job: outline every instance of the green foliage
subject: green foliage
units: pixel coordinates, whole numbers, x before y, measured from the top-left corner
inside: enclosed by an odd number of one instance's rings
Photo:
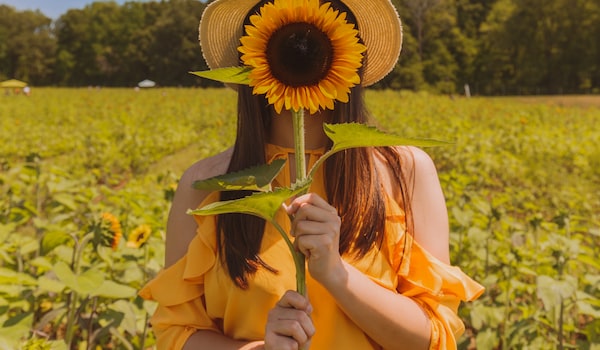
[[[179,173],[193,161],[225,147],[233,132],[232,107],[227,101],[234,93],[230,91],[219,91],[222,102],[213,101],[214,91],[176,89],[147,91],[121,90],[64,90],[39,89],[28,99],[8,98],[1,104],[0,149],[0,305],[0,347],[9,348],[30,347],[63,344],[70,338],[73,345],[95,348],[140,348],[154,344],[146,322],[153,305],[136,297],[136,291],[159,271],[164,260],[164,230],[165,216],[177,182],[175,173]],[[94,248],[89,231],[106,211],[119,219],[123,235],[115,250],[99,245]],[[135,228],[143,224],[151,226],[153,234],[141,248],[128,248],[124,242]],[[179,152],[192,157],[181,160],[175,157]],[[54,339],[59,342],[47,342],[43,339]]]
[[[47,68],[55,64],[55,58],[56,42],[53,36],[51,20],[39,12],[29,11],[17,12],[14,8],[0,4],[0,68],[0,80],[17,77],[21,80],[28,81],[33,78],[42,83],[49,83],[52,76]]]
[[[231,213],[241,213],[254,215],[269,221],[274,221],[277,213],[285,201],[292,197],[307,191],[310,185],[308,182],[300,186],[293,188],[278,188],[269,192],[261,192],[252,194],[241,199],[228,201],[218,202],[213,203],[199,209],[187,211],[189,214],[198,215],[213,215]]]
[[[133,86],[143,79],[151,78],[163,86],[196,85],[206,85],[187,73],[191,69],[205,69],[205,65],[198,44],[197,28],[200,16],[206,4],[200,1],[183,0],[177,1],[127,2],[121,5],[114,2],[96,1],[80,9],[71,9],[54,21],[38,12],[28,11],[19,12],[5,4],[0,6],[0,77],[18,77],[34,85],[93,86]],[[3,51],[2,46],[6,41],[7,47]]]
[[[271,190],[271,182],[283,168],[286,161],[282,159],[276,159],[269,164],[252,167],[242,171],[229,173],[204,180],[194,182],[193,187],[198,190],[219,191],[243,190],[260,191],[266,191]]]
[[[148,349],[155,343],[146,321],[156,306],[134,295],[163,265],[166,215],[179,174],[196,160],[224,150],[231,144],[235,130],[235,95],[231,90],[163,89],[136,92],[123,89],[36,89],[30,98],[5,97],[0,105],[0,290],[0,348],[65,349],[66,325],[71,324],[74,344],[83,348]],[[367,91],[367,102],[381,129],[409,138],[433,137],[453,144],[425,149],[435,159],[450,214],[452,262],[486,286],[486,293],[475,302],[464,304],[459,311],[467,329],[460,341],[459,349],[551,349],[562,348],[592,349],[600,347],[600,303],[598,299],[600,268],[596,253],[600,242],[600,141],[599,109],[524,102],[503,98],[452,99],[442,96],[392,91]],[[114,214],[122,226],[123,238],[115,250],[85,242],[84,238],[105,211]],[[142,223],[152,226],[152,235],[142,248],[128,248],[124,242],[130,233]],[[75,250],[81,251],[79,259],[74,259]]]
[[[250,83],[249,76],[251,69],[250,67],[228,67],[222,68],[209,70],[205,71],[191,72],[193,74],[205,78],[225,83],[242,84],[248,85]]]

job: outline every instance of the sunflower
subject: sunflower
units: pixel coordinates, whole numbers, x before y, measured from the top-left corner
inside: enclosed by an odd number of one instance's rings
[[[147,241],[150,236],[152,231],[149,225],[144,224],[137,227],[129,234],[128,239],[126,246],[132,248],[139,248]]]
[[[357,71],[362,65],[363,54],[367,48],[359,42],[358,31],[354,25],[346,21],[346,13],[335,10],[327,3],[321,5],[319,0],[276,0],[261,7],[259,12],[249,18],[251,24],[245,26],[246,34],[240,39],[241,45],[238,49],[242,54],[241,59],[243,64],[252,68],[249,77],[254,94],[265,94],[268,101],[279,114],[284,109],[298,111],[306,108],[312,114],[323,108],[333,109],[335,100],[348,103],[350,89],[361,82]]]
[[[94,230],[94,237],[93,241],[95,246],[100,245],[110,247],[115,251],[119,243],[122,236],[122,231],[120,223],[118,219],[111,213],[106,212],[102,214],[101,219],[99,223]]]

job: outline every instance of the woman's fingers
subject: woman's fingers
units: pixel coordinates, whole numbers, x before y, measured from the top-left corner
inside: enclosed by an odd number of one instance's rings
[[[303,234],[331,234],[338,235],[341,222],[336,209],[330,205],[322,198],[315,194],[309,194],[296,198],[287,209],[288,213],[293,216],[291,235],[296,236]]]
[[[309,193],[296,198],[292,202],[287,208],[288,214],[292,215],[296,215],[296,212],[302,207],[307,204],[309,204],[315,207],[328,211],[332,213],[337,213],[336,209],[333,207],[321,197],[313,193]]]
[[[288,290],[284,294],[280,300],[278,301],[277,306],[284,308],[293,308],[298,310],[302,310],[309,314],[312,312],[312,307],[310,303],[306,297],[294,291]]]
[[[314,334],[314,328],[310,319],[305,313],[300,312],[294,315],[289,314],[281,317],[290,317],[289,319],[285,318],[278,318],[277,321],[273,322],[270,328],[270,332],[277,335],[291,338],[299,344],[305,344]]]
[[[309,342],[315,331],[313,323],[309,316],[312,311],[312,307],[306,297],[292,291],[288,291],[284,295],[269,313],[266,327],[265,344],[265,349],[297,349],[302,347]]]

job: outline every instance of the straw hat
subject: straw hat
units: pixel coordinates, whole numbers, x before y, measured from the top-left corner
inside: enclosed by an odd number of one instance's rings
[[[359,34],[367,49],[363,80],[360,85],[369,86],[384,78],[394,67],[400,53],[402,41],[402,33],[401,22],[395,9],[390,0],[341,0],[351,11],[357,19]],[[236,66],[240,65],[238,48],[243,31],[243,22],[248,13],[260,0],[216,0],[207,6],[202,16],[199,27],[199,39],[204,57],[210,69]]]

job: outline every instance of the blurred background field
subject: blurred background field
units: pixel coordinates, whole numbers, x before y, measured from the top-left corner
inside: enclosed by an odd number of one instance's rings
[[[230,147],[235,131],[235,94],[232,90],[191,88],[123,89],[34,88],[30,96],[0,96],[0,349],[66,349],[65,340],[75,349],[152,349],[153,338],[146,321],[154,306],[136,297],[136,291],[162,268],[166,217],[178,178],[187,165]],[[436,162],[446,197],[451,221],[451,261],[486,286],[486,293],[477,301],[464,305],[460,312],[467,329],[459,345],[460,349],[600,349],[600,261],[598,255],[600,236],[600,98],[592,96],[470,98],[387,90],[367,91],[368,102],[379,128],[405,136],[435,138],[454,142],[449,146],[426,149]]]

